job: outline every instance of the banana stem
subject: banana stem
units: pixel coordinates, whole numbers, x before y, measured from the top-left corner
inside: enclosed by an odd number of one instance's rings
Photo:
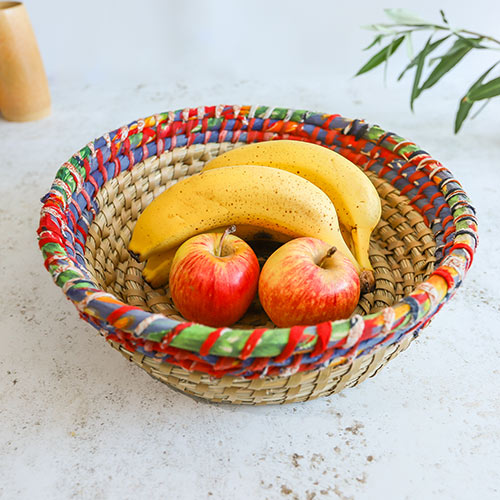
[[[360,283],[360,287],[361,293],[368,293],[374,291],[376,283],[374,273],[372,270],[364,270],[359,274]]]
[[[223,242],[227,235],[235,232],[236,231],[236,227],[234,224],[226,228],[220,239],[219,244],[216,250],[215,254],[218,258],[222,256]]]
[[[352,230],[351,235],[354,247],[354,253],[356,258],[362,269],[362,270],[359,276],[360,280],[361,292],[364,293],[372,292],[375,288],[375,278],[373,269],[369,259],[370,232],[363,228],[358,227]]]
[[[337,250],[338,249],[334,246],[327,251],[325,256],[322,259],[319,264],[319,267],[323,267],[324,264],[326,260],[332,256]]]
[[[351,236],[354,248],[353,251],[354,255],[362,270],[373,270],[369,258],[370,232],[366,229],[357,227],[351,230]]]

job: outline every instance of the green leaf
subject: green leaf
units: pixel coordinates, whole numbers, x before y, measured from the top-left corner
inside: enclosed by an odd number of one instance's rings
[[[380,43],[380,42],[384,35],[380,34],[374,38],[374,39],[367,47],[363,49],[364,51],[368,50],[378,43]]]
[[[444,12],[441,8],[440,10],[440,14],[444,23],[447,24],[448,24],[448,21]]]
[[[417,66],[416,70],[410,98],[410,107],[413,112],[413,106],[414,100],[418,97],[420,93],[419,86],[422,73],[426,56],[428,55],[431,44],[432,34],[428,39],[424,48],[417,57]]]
[[[397,31],[394,29],[394,25],[382,24],[371,24],[373,25],[368,25],[360,26],[364,29],[372,31],[378,31],[388,35],[392,34],[392,35],[396,34]]]
[[[390,44],[386,46],[377,53],[357,72],[355,76],[360,75],[374,68],[382,63],[388,59],[398,48],[401,44],[404,39],[404,36],[402,36],[393,40]]]
[[[461,100],[457,112],[455,119],[455,123],[454,132],[457,133],[460,129],[464,121],[467,117],[473,105],[473,101],[470,97],[470,94],[480,87],[482,83],[487,76],[500,62],[499,60],[494,64],[476,80],[473,84],[469,89],[466,94]]]
[[[425,25],[430,23],[425,21],[412,12],[405,9],[399,8],[389,8],[384,10],[388,17],[389,17],[397,23],[407,25]]]
[[[414,58],[414,52],[412,40],[411,36],[411,32],[409,32],[405,34],[405,43],[407,51],[408,58],[411,60]]]
[[[431,60],[429,64],[433,64],[436,61],[440,60],[444,57],[451,56],[456,54],[460,52],[465,48],[477,48],[481,49],[486,47],[480,45],[480,43],[483,39],[482,37],[478,38],[466,38],[456,33],[455,33],[458,37],[454,43],[446,53]]]
[[[447,73],[467,55],[473,47],[472,45],[467,43],[462,39],[458,39],[446,54],[440,57],[440,61],[436,66],[420,89],[420,92],[433,86]]]
[[[419,58],[424,50],[425,50],[425,46],[424,48],[406,67],[403,71],[398,77],[398,81],[401,80],[404,75],[407,71],[413,67],[418,64]],[[430,54],[433,51],[446,40],[452,35],[448,35],[430,44],[427,49],[426,55]]]
[[[455,121],[454,129],[455,135],[459,131],[463,123],[470,111],[472,107],[473,103],[469,100],[467,96],[464,96],[461,100],[456,114]]]
[[[484,39],[485,38],[481,36],[473,38],[471,37],[465,37],[458,32],[455,33],[464,44],[465,45],[469,45],[473,48],[482,49],[487,49],[488,47],[481,45],[481,43]]]
[[[473,101],[477,101],[494,97],[500,95],[500,76],[484,84],[479,85],[473,89],[468,93],[468,97]]]

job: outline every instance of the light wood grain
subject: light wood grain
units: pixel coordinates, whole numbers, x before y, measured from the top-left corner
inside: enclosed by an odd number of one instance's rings
[[[40,119],[50,114],[51,108],[51,102],[47,79],[37,43],[26,9],[21,2],[0,2],[0,110],[4,118],[11,121],[28,121]]]

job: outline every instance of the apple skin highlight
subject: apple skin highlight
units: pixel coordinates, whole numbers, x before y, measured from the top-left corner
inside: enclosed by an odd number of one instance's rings
[[[355,309],[360,297],[360,281],[356,270],[348,258],[339,251],[335,251],[330,257],[325,258],[331,246],[317,238],[297,238],[286,243],[273,253],[263,266],[259,280],[259,297],[261,304],[273,323],[279,327],[288,327],[296,325],[314,325],[322,322],[349,318]]]

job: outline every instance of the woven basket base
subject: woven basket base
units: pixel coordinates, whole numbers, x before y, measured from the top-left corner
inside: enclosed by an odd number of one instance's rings
[[[127,359],[141,367],[154,378],[188,395],[217,403],[245,404],[256,405],[293,403],[302,402],[340,392],[345,388],[352,387],[377,374],[386,363],[408,347],[413,339],[413,335],[407,335],[402,342],[377,350],[371,354],[360,357],[351,362],[308,372],[302,372],[286,377],[266,377],[248,380],[240,377],[226,376],[218,379],[199,372],[190,372],[182,368],[166,363],[160,363],[137,352],[132,353],[116,342],[107,341]]]
[[[201,170],[204,163],[235,146],[224,143],[180,148],[146,160],[107,182],[99,191],[96,198],[100,210],[90,227],[86,243],[87,268],[99,287],[131,305],[183,321],[172,302],[168,287],[153,290],[142,278],[143,263],[137,263],[130,257],[127,248],[136,220],[144,208],[157,196],[172,184]],[[333,366],[310,372],[302,372],[289,377],[265,378],[251,380],[235,377],[212,378],[202,373],[193,373],[169,364],[161,364],[140,354],[127,352],[122,346],[112,345],[154,377],[189,394],[214,401],[244,404],[265,404],[302,401],[334,393],[358,383],[375,374],[387,361],[409,345],[412,336],[406,336],[401,343],[377,350],[374,354],[363,356],[348,364]],[[371,237],[370,256],[376,279],[376,290],[362,297],[355,312],[362,315],[378,311],[399,301],[429,276],[433,269],[436,241],[421,216],[391,184],[367,171],[381,198],[382,204],[382,219]],[[274,327],[256,299],[245,316],[235,326],[241,328]]]

